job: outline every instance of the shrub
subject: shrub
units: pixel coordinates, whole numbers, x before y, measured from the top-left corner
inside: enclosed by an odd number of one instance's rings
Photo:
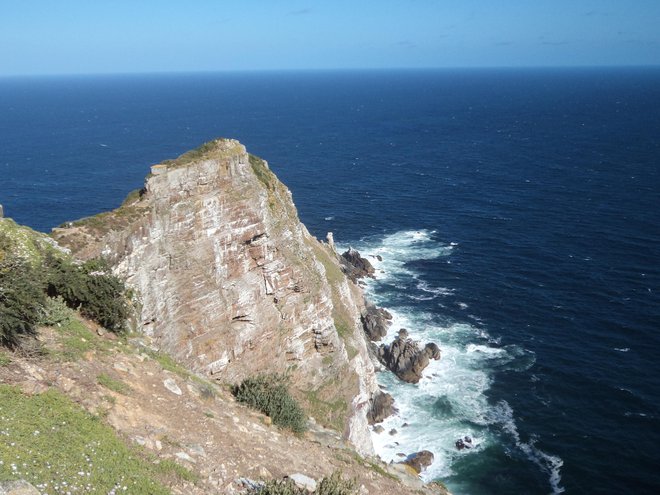
[[[44,283],[40,273],[27,262],[6,253],[0,263],[0,344],[13,347],[17,345],[22,336],[33,335],[35,331],[35,326],[41,317],[45,300],[45,296],[43,291]]]
[[[44,326],[55,326],[59,327],[68,325],[73,319],[73,311],[67,306],[65,301],[61,296],[57,296],[54,298],[46,298],[42,313],[38,323]]]
[[[107,263],[100,259],[92,259],[79,266],[65,259],[50,257],[46,260],[48,268],[48,292],[51,297],[61,296],[68,306],[74,308],[79,308],[83,315],[97,322],[109,330],[115,332],[122,332],[125,328],[125,323],[128,317],[128,310],[125,297],[125,287],[122,281],[111,273]]]
[[[275,424],[292,430],[297,433],[302,433],[307,429],[305,413],[289,392],[286,383],[286,378],[282,375],[266,375],[262,374],[255,377],[246,378],[240,385],[234,387],[233,392],[238,401],[256,409],[269,416]]]
[[[326,477],[322,479],[317,488],[316,493],[318,495],[350,495],[355,493],[355,486],[352,480],[343,480],[339,472],[335,472],[330,477]]]
[[[318,484],[314,494],[319,495],[353,495],[356,493],[354,483],[350,481],[343,480],[339,472],[335,472],[329,477],[324,477]],[[307,491],[298,487],[290,480],[274,480],[264,483],[261,487],[248,490],[248,494],[253,495],[308,495]]]

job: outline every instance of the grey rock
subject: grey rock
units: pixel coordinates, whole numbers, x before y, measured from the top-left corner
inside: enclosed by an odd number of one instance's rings
[[[440,349],[436,344],[432,343],[427,344],[424,349],[420,349],[419,344],[408,337],[407,331],[403,328],[399,333],[399,336],[389,345],[382,345],[378,351],[378,359],[401,380],[411,383],[418,383],[422,376],[422,372],[428,365],[431,359],[440,359]]]
[[[177,395],[182,395],[182,391],[181,390],[174,379],[170,378],[169,378],[163,381],[163,383],[165,387],[166,388],[171,392]]]
[[[370,425],[382,422],[386,418],[390,416],[396,412],[396,408],[394,406],[394,399],[390,394],[380,391],[378,391],[370,401],[370,407],[366,417]]]
[[[194,463],[196,462],[190,455],[185,452],[179,452],[174,455],[179,459],[187,462]]]
[[[414,469],[419,475],[424,469],[432,464],[434,460],[434,456],[433,453],[427,450],[423,450],[410,455],[403,463],[408,465]]]
[[[17,481],[0,481],[0,495],[40,495],[40,492],[33,486],[25,480],[19,480]]]
[[[344,272],[353,282],[357,282],[358,279],[366,277],[373,277],[375,270],[373,266],[367,259],[362,257],[358,251],[350,247],[346,252],[341,255],[340,259],[341,267]]]
[[[289,476],[290,479],[295,483],[297,487],[305,490],[311,493],[315,492],[317,487],[317,482],[312,478],[300,473],[296,473]]]
[[[366,308],[366,312],[361,316],[361,320],[365,333],[370,340],[375,341],[381,340],[387,333],[388,328],[391,325],[392,315],[386,310],[370,304]]]

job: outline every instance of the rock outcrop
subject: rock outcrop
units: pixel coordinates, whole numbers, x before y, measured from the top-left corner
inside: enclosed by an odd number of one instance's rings
[[[362,257],[358,251],[352,248],[350,248],[341,255],[342,269],[347,276],[354,282],[361,278],[374,276],[375,270],[373,266],[368,259]]]
[[[319,422],[344,432],[361,453],[372,453],[365,406],[378,389],[360,318],[365,311],[362,291],[342,274],[342,268],[334,251],[311,236],[299,220],[289,190],[272,174],[266,162],[249,154],[239,142],[221,138],[172,160],[153,166],[142,191],[129,196],[120,209],[71,223],[52,232],[56,240],[82,259],[104,255],[135,292],[135,329],[153,338],[158,348],[171,354],[192,370],[231,383],[260,372],[289,372],[296,395]]]
[[[391,325],[392,316],[386,309],[377,307],[372,304],[367,304],[365,313],[361,317],[361,319],[366,336],[372,341],[379,341],[386,336],[388,329]]]
[[[423,450],[412,454],[402,463],[411,467],[416,473],[420,474],[424,469],[432,464],[434,459],[434,454],[427,450]]]
[[[399,334],[391,344],[387,345],[383,345],[379,348],[378,355],[381,362],[401,380],[411,383],[418,383],[422,376],[422,372],[428,365],[431,359],[440,360],[440,350],[436,343],[429,343],[422,349],[418,343],[409,338],[406,329],[401,329]]]
[[[381,422],[385,419],[393,414],[397,411],[394,405],[394,399],[390,394],[380,391],[373,396],[370,402],[370,406],[367,415],[368,422],[372,425]]]

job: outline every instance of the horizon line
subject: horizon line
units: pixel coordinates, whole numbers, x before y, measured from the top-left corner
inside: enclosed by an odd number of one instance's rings
[[[86,77],[109,76],[147,76],[170,75],[203,75],[253,73],[310,73],[315,72],[319,73],[336,72],[380,72],[389,71],[412,72],[418,71],[497,70],[565,70],[569,69],[578,70],[611,69],[647,69],[660,68],[660,64],[604,64],[582,65],[501,65],[466,66],[390,67],[368,67],[304,68],[228,69],[173,70],[136,71],[98,72],[68,72],[0,74],[0,79],[37,78],[50,77]]]

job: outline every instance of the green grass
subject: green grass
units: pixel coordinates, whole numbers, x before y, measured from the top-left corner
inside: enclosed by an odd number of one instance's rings
[[[118,493],[128,493],[138,495],[158,495],[171,493],[162,483],[162,472],[145,460],[138,450],[127,447],[108,426],[83,410],[57,391],[52,390],[30,397],[24,395],[15,387],[0,385],[0,480],[24,479],[31,483],[44,495],[64,493],[107,493],[118,487]]]
[[[123,382],[119,380],[114,379],[105,373],[102,373],[97,376],[97,382],[101,385],[108,389],[120,394],[126,395],[132,390],[129,386]]]
[[[6,366],[10,364],[11,363],[11,359],[8,354],[7,355],[4,351],[0,351],[0,367]]]
[[[198,376],[181,365],[170,355],[160,352],[147,350],[146,353],[160,365],[162,369],[176,374],[184,379],[190,379],[198,384],[202,397],[206,399],[215,398],[215,394],[216,386],[207,380]]]
[[[155,471],[162,475],[194,483],[199,480],[199,476],[184,466],[181,465],[170,459],[166,459],[154,464]]]
[[[76,361],[82,359],[87,352],[94,351],[101,353],[108,353],[114,347],[112,342],[101,338],[92,332],[78,319],[72,319],[65,325],[55,328],[60,335],[60,339],[61,349],[49,353],[53,358],[64,361]]]
[[[323,426],[334,430],[340,432],[344,431],[344,423],[348,409],[348,405],[345,399],[340,397],[334,400],[325,400],[320,398],[320,389],[312,391],[304,391],[305,400],[309,414],[313,417]]]

